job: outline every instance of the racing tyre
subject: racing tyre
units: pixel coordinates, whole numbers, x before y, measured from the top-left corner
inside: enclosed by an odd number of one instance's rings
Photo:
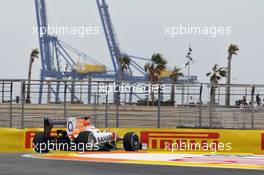
[[[141,149],[142,147],[140,142],[139,137],[136,133],[133,132],[129,132],[125,134],[123,141],[123,145],[125,150],[128,151],[136,151]]]
[[[48,153],[49,151],[47,140],[45,137],[43,132],[39,132],[37,133],[36,133],[33,140],[34,146],[34,150],[38,153]]]
[[[82,131],[84,132],[80,132],[77,138],[77,143],[79,151],[81,150],[83,151],[94,150],[95,148],[96,139],[95,138],[92,132],[88,131]]]

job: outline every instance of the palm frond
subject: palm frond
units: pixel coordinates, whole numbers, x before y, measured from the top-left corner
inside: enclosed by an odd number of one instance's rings
[[[36,48],[32,50],[31,53],[31,58],[38,58],[39,52],[37,48]]]
[[[227,71],[225,70],[221,70],[220,69],[219,74],[221,77],[226,77],[227,75]]]
[[[211,72],[209,72],[207,73],[206,74],[207,77],[211,75]]]
[[[239,50],[238,46],[234,44],[231,44],[228,49],[228,53],[233,55],[237,55],[237,53]]]
[[[147,63],[146,64],[144,67],[145,70],[149,75],[153,81],[156,81],[158,79],[162,72],[163,71],[167,68],[166,67],[167,62],[165,58],[159,53],[154,53],[151,57],[151,62]]]
[[[221,79],[221,78],[226,77],[227,73],[226,68],[222,67],[219,67],[218,64],[215,64],[212,69],[212,72],[207,73],[206,76],[209,77],[210,75],[210,82],[214,84],[218,84]]]

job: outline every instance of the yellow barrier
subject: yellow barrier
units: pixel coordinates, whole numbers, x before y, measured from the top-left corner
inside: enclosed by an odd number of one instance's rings
[[[135,132],[139,135],[142,142],[144,146],[147,146],[149,150],[154,150],[159,151],[168,150],[174,148],[174,152],[180,151],[181,152],[208,152],[231,153],[247,153],[264,154],[264,130],[221,130],[199,129],[168,129],[134,128],[129,128],[119,129],[111,128],[106,130],[108,130],[116,133],[121,136],[128,132]],[[36,132],[41,131],[41,129],[14,129],[0,128],[0,152],[32,152],[32,141]],[[176,150],[176,146],[179,146]]]
[[[0,128],[0,152],[23,152],[24,150],[24,130],[18,129]]]
[[[110,129],[111,131],[115,131],[122,136],[127,132],[136,132],[140,137],[143,145],[147,145],[149,150],[162,151],[172,151],[172,145],[175,152],[179,151],[182,152],[206,152],[233,153],[245,153],[264,154],[264,130],[230,130],[190,129],[144,129],[140,128],[140,129],[131,128],[129,129]]]

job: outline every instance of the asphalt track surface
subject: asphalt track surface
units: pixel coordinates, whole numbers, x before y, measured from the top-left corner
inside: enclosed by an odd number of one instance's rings
[[[23,157],[22,158],[22,154],[4,154],[0,153],[0,175],[69,175],[133,175],[196,175],[263,175],[263,171],[259,170],[249,170],[231,169],[209,168],[186,167],[168,166],[146,165],[119,164],[113,163],[101,163],[78,161],[52,160],[38,159]]]

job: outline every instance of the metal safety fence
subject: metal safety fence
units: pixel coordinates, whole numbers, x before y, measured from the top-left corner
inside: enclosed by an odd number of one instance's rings
[[[36,80],[29,82],[25,80],[0,80],[0,127],[12,127],[16,128],[41,127],[43,124],[43,118],[47,117],[52,118],[63,118],[71,116],[82,116],[87,115],[91,116],[92,123],[97,127],[132,127],[151,128],[155,127],[160,128],[220,128],[253,129],[264,129],[264,85],[256,85],[240,84],[230,85],[230,91],[227,91],[227,85],[222,84],[214,85],[206,83],[186,84],[168,84],[145,82],[91,81],[93,80],[81,81],[52,81],[54,80],[40,81]]]

